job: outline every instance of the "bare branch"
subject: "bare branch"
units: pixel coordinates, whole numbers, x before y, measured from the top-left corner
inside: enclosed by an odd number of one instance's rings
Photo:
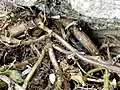
[[[52,63],[52,64],[54,67],[57,73],[58,70],[60,70],[59,66],[55,57],[55,55],[52,47],[49,47],[48,50],[50,59]]]

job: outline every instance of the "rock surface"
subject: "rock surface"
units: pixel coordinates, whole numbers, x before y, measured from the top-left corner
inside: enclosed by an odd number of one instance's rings
[[[80,18],[88,22],[93,23],[92,26],[93,29],[119,29],[120,27],[119,28],[120,22],[120,1],[118,0],[68,0],[68,1],[71,5],[73,9],[77,11],[78,13],[84,15]]]

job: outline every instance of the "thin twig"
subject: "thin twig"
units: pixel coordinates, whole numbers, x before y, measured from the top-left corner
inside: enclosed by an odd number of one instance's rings
[[[68,51],[64,49],[59,47],[58,45],[54,44],[53,43],[53,48],[65,54],[72,54],[72,52],[70,51]]]
[[[87,78],[87,81],[100,83],[103,83],[105,81],[103,79],[99,79]]]
[[[44,48],[44,50],[43,48],[41,55],[40,53],[40,57],[39,57],[37,62],[36,62],[31,70],[25,79],[23,85],[21,86],[25,89],[23,90],[26,90],[28,83],[29,82],[31,78],[38,66],[42,61],[43,57],[44,59],[46,49],[46,45]]]
[[[11,67],[12,69],[19,68],[23,67],[29,64],[34,64],[36,60],[38,57],[34,57],[36,58],[32,58],[28,60],[20,60],[23,62],[19,63],[16,63]],[[5,65],[0,67],[0,72],[2,72],[9,68],[11,65]]]
[[[40,53],[38,49],[37,49],[35,45],[30,45],[30,46],[33,50],[33,51],[37,52],[37,55],[40,55]]]
[[[109,47],[120,47],[120,44],[112,43],[111,44],[110,42]],[[103,44],[100,48],[100,50],[107,47],[109,45],[107,44]]]
[[[112,60],[111,54],[110,51],[109,43],[110,43],[108,39],[107,45],[108,44],[107,48],[107,52],[108,60]]]
[[[48,48],[49,56],[53,66],[54,66],[56,72],[61,69],[59,67],[59,66],[55,57],[55,56],[52,46]]]
[[[45,39],[48,35],[44,35],[38,38],[39,39],[31,40],[31,39],[26,41],[24,40],[19,40],[15,38],[10,38],[5,36],[1,36],[1,37],[0,41],[4,44],[6,45],[6,43],[3,42],[7,42],[7,45],[7,46],[11,46],[12,45],[8,45],[10,43],[17,45],[21,44],[22,45],[29,45],[33,44],[37,42],[41,42],[40,41]]]

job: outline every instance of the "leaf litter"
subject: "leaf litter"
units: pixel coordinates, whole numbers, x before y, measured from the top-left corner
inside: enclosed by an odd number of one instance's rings
[[[112,90],[119,89],[119,77],[120,73],[119,54],[113,49],[110,47],[119,47],[120,44],[118,39],[111,35],[105,37],[103,43],[100,42],[96,43],[94,35],[88,34],[90,29],[84,21],[77,21],[73,13],[72,16],[70,12],[69,7],[63,7],[63,1],[55,2],[51,0],[44,3],[40,3],[38,9],[38,3],[36,6],[28,7],[21,6],[16,8],[8,13],[4,13],[5,17],[2,16],[3,14],[0,15],[0,30],[0,75],[0,88],[3,90],[11,90],[15,89],[24,90],[83,90],[103,90]]]

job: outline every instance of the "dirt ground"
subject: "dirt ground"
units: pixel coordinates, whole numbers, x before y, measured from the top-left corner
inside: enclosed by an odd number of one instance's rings
[[[76,19],[79,17],[75,14],[76,12],[71,10],[64,2],[48,2],[44,8],[40,9],[34,6],[32,7],[18,7],[14,9],[4,17],[0,18],[0,90],[59,90],[120,90],[120,77],[119,79],[120,72],[119,53],[120,41],[115,37],[111,35],[107,35],[101,38],[97,37],[90,27],[88,23],[84,21]]]

